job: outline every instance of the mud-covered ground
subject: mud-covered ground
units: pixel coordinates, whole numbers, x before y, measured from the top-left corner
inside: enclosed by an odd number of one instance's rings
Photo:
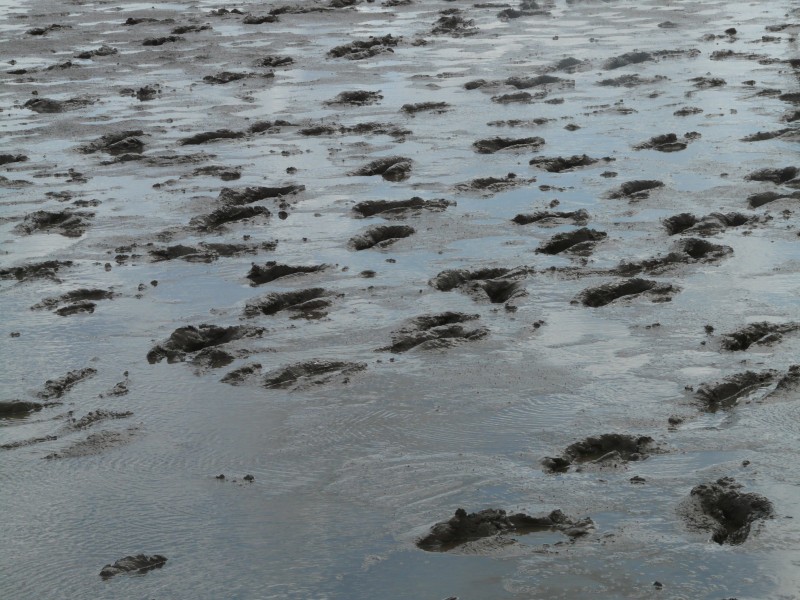
[[[570,0],[511,2],[292,0],[256,3],[0,2],[0,300],[3,314],[0,350],[0,504],[3,508],[0,595],[4,598],[462,598],[799,598],[800,277],[799,11],[792,2]]]

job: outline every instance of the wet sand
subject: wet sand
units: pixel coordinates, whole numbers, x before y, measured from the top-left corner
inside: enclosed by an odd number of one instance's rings
[[[800,334],[797,140],[800,12],[791,3],[575,1],[482,4],[447,2],[131,3],[0,2],[0,136],[0,336],[0,503],[5,509],[0,595],[10,598],[514,598],[796,598],[800,507],[797,501]],[[159,566],[126,573],[127,563]]]

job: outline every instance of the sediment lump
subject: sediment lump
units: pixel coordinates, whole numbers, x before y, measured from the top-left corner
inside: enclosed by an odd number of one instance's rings
[[[29,156],[22,154],[0,154],[0,166],[13,163],[20,162],[25,162],[29,160]]]
[[[511,278],[523,276],[528,272],[523,268],[514,269],[502,267],[495,268],[484,268],[471,271],[464,269],[453,269],[442,271],[428,282],[434,288],[441,291],[449,291],[469,282],[473,281],[492,280],[500,278]]]
[[[73,98],[61,101],[48,98],[34,98],[24,102],[23,107],[38,113],[59,113],[84,108],[92,104],[94,104],[95,100],[84,98]]]
[[[99,152],[105,152],[112,155],[116,155],[128,153],[141,153],[144,148],[144,144],[139,138],[144,135],[144,130],[126,130],[104,135],[94,141],[78,147],[78,149],[81,153],[88,154]]]
[[[57,314],[64,316],[81,312],[93,312],[96,305],[93,303],[96,301],[114,299],[115,293],[109,290],[81,288],[81,289],[70,291],[59,296],[46,298],[31,307],[32,310],[43,309],[55,310]]]
[[[335,47],[328,52],[328,56],[332,58],[345,58],[349,60],[361,60],[375,56],[382,53],[393,52],[392,48],[398,45],[401,39],[388,34],[380,37],[371,37],[367,40],[356,40],[350,43]]]
[[[535,252],[553,255],[568,251],[571,253],[582,255],[587,255],[592,252],[597,242],[604,240],[607,236],[606,232],[585,228],[557,234],[537,248]]]
[[[601,465],[616,464],[643,460],[648,457],[650,453],[658,450],[652,437],[613,433],[589,437],[570,445],[557,457],[545,457],[542,461],[543,468],[549,472],[565,472],[572,464],[591,463]]]
[[[603,64],[603,68],[607,70],[612,70],[635,64],[639,64],[645,62],[654,60],[654,56],[647,52],[629,52],[613,58],[609,59]]]
[[[708,410],[733,406],[738,399],[758,389],[767,387],[772,384],[778,375],[777,371],[769,370],[760,372],[747,371],[735,374],[714,382],[701,384],[695,394],[696,398],[702,402]]]
[[[132,556],[127,556],[118,560],[113,564],[108,564],[104,566],[99,575],[104,579],[110,578],[119,574],[135,572],[141,574],[143,574],[151,570],[163,567],[167,560],[166,556],[158,555],[154,555],[150,556],[143,554]]]
[[[258,206],[238,206],[226,205],[206,215],[195,217],[190,220],[190,225],[198,228],[204,230],[216,229],[227,223],[249,219],[258,216],[268,217],[272,214],[266,207]]]
[[[439,212],[444,211],[447,207],[455,204],[454,202],[443,199],[431,200],[427,201],[415,196],[408,200],[390,201],[382,200],[368,201],[360,202],[353,207],[353,211],[362,217],[379,216],[383,218],[394,218],[401,217],[411,214],[416,214],[424,211]]]
[[[420,112],[435,112],[440,113],[449,109],[450,105],[445,102],[421,102],[423,103],[405,104],[400,109],[407,114],[413,115]]]
[[[127,418],[134,415],[131,411],[118,412],[101,409],[88,413],[79,419],[70,418],[69,427],[72,429],[78,430],[85,429],[101,421]]]
[[[40,411],[46,404],[27,401],[15,400],[17,401],[0,401],[0,418],[21,416],[33,412]]]
[[[433,552],[445,552],[471,542],[490,537],[506,535],[520,535],[545,531],[559,531],[573,539],[586,535],[594,528],[593,522],[588,518],[578,521],[573,520],[557,509],[544,517],[533,517],[523,513],[518,513],[509,515],[503,509],[487,509],[474,513],[467,513],[463,508],[459,508],[451,519],[434,524],[428,535],[416,542],[420,549]]]
[[[210,243],[202,242],[196,247],[179,244],[149,251],[154,262],[180,259],[190,262],[212,262],[221,257],[228,257],[246,254],[256,254],[259,250],[272,251],[278,246],[276,241],[257,244],[238,244]]]
[[[690,213],[681,213],[668,218],[662,221],[670,236],[685,232],[697,233],[703,235],[712,235],[730,227],[737,227],[755,222],[758,218],[734,212],[726,213],[715,213],[699,218]]]
[[[673,152],[686,149],[689,142],[700,136],[695,133],[686,134],[680,141],[675,133],[669,133],[667,134],[659,135],[652,137],[646,141],[633,147],[638,150],[651,149],[663,152]]]
[[[69,372],[61,378],[46,381],[43,390],[37,394],[39,398],[47,400],[60,398],[73,387],[79,383],[96,375],[97,370],[93,368],[83,368],[85,369],[74,370]]]
[[[689,238],[678,241],[673,248],[667,255],[639,261],[623,262],[611,272],[619,275],[628,276],[636,275],[643,272],[650,273],[657,273],[678,265],[700,263],[716,263],[731,255],[734,250],[729,246],[714,244],[705,240],[696,238]]]
[[[650,298],[654,302],[663,302],[670,301],[672,296],[679,291],[679,287],[669,284],[664,284],[651,280],[634,278],[619,282],[610,283],[584,290],[578,297],[579,301],[587,307],[600,307],[611,303],[618,299],[623,298],[645,296]]]
[[[518,139],[510,138],[494,137],[480,140],[473,143],[473,147],[476,152],[483,154],[491,154],[505,150],[526,150],[535,151],[545,144],[545,140],[540,137],[516,138]]]
[[[749,325],[737,331],[722,335],[721,346],[724,350],[733,351],[742,351],[746,350],[753,345],[759,345],[763,346],[778,342],[782,339],[783,334],[800,330],[800,323],[791,322],[782,324],[765,322],[757,322]]]
[[[694,528],[706,530],[712,532],[712,540],[718,544],[738,545],[746,541],[754,524],[773,517],[775,512],[772,503],[761,494],[740,492],[742,486],[732,478],[726,477],[713,482],[696,486],[690,491],[690,496],[682,511],[687,522]]]
[[[327,268],[327,265],[293,266],[283,264],[279,264],[274,261],[269,261],[262,266],[253,264],[249,272],[246,277],[251,280],[251,285],[260,285],[286,276],[319,272]]]
[[[365,370],[367,367],[367,363],[324,360],[312,360],[291,365],[277,370],[267,374],[264,378],[262,385],[269,389],[285,389],[295,387],[301,387],[312,384],[317,385],[329,382],[336,377],[343,377],[343,383],[349,382],[349,375]]]
[[[794,192],[788,193],[774,192],[770,191],[753,194],[747,197],[749,206],[752,208],[757,208],[772,202],[783,199],[800,200],[800,190]]]
[[[473,341],[488,336],[489,330],[484,327],[467,327],[466,323],[479,319],[479,315],[447,311],[443,313],[419,316],[411,320],[409,325],[392,333],[392,345],[382,349],[395,353],[405,352],[414,348],[425,349],[440,349],[450,347],[464,341]]]
[[[15,227],[15,231],[20,234],[27,235],[39,232],[50,233],[57,233],[66,237],[81,237],[89,225],[89,220],[94,217],[94,213],[84,212],[61,211],[56,212],[40,210],[26,215],[21,223]]]
[[[378,103],[383,97],[379,91],[356,90],[346,91],[340,93],[332,99],[325,102],[328,105],[350,105],[361,106]]]
[[[624,198],[639,199],[646,198],[651,191],[664,186],[663,182],[656,180],[634,180],[623,183],[619,188],[610,192],[609,197],[615,199]]]
[[[512,221],[520,225],[525,225],[533,223],[544,225],[552,225],[561,223],[566,221],[570,221],[576,225],[586,225],[589,220],[589,213],[584,209],[580,209],[575,211],[539,211],[527,214],[522,213],[515,216]]]
[[[800,175],[800,169],[793,166],[781,168],[765,168],[752,172],[745,176],[745,180],[756,181],[765,181],[777,184],[784,184],[796,178]]]
[[[214,131],[203,132],[184,138],[180,139],[178,143],[182,145],[198,145],[222,139],[239,139],[244,137],[246,133],[234,131],[227,129],[221,129]]]
[[[0,269],[0,279],[15,279],[18,281],[24,281],[37,278],[45,278],[58,280],[57,274],[60,269],[73,266],[73,261],[50,260],[41,262],[4,269]]]
[[[398,156],[391,156],[377,159],[354,171],[348,174],[355,176],[372,176],[379,175],[388,181],[397,182],[407,179],[410,175],[413,161],[407,158]]]
[[[394,243],[403,238],[411,236],[415,233],[415,228],[404,225],[382,225],[372,227],[360,234],[351,238],[348,244],[353,249],[358,251],[376,247],[384,248]]]
[[[477,178],[465,183],[458,184],[455,186],[458,191],[478,191],[490,194],[497,193],[515,187],[526,185],[535,182],[536,178],[527,179],[517,177],[515,173],[510,173],[501,178],[495,177],[489,177]]]
[[[197,327],[193,326],[181,327],[175,330],[166,342],[155,346],[148,352],[147,359],[150,364],[160,363],[165,357],[169,363],[184,361],[187,355],[213,346],[217,346],[245,338],[259,337],[265,332],[263,328],[244,326],[223,327],[207,324],[203,324]]]
[[[291,318],[317,319],[327,315],[326,309],[330,307],[333,294],[322,288],[310,288],[301,290],[279,293],[272,293],[263,298],[248,303],[245,308],[245,315],[254,316],[259,314],[272,315],[282,311],[287,311],[293,314]]]
[[[272,187],[261,186],[247,187],[242,189],[222,188],[218,196],[218,200],[228,205],[241,205],[250,204],[262,200],[279,198],[288,195],[294,195],[305,190],[305,185],[286,185],[288,186]]]
[[[585,155],[575,155],[568,157],[538,157],[529,161],[530,165],[540,168],[548,172],[558,173],[596,164],[601,160],[605,162],[612,160],[608,158],[600,159],[595,159]]]
[[[462,13],[460,9],[448,9],[440,12],[440,16],[430,33],[436,35],[450,35],[454,37],[462,37],[476,34],[479,30],[474,25],[474,20],[468,20],[461,16]]]
[[[294,63],[294,59],[288,56],[276,55],[268,55],[258,60],[254,65],[261,67],[281,67],[290,65]]]

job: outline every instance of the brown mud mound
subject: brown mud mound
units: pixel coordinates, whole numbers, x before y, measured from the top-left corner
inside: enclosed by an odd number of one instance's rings
[[[399,240],[410,236],[414,234],[416,230],[412,227],[404,225],[382,225],[372,227],[360,234],[350,239],[348,245],[353,249],[357,251],[377,247],[384,248],[395,243]]]
[[[94,213],[65,211],[56,212],[41,210],[25,215],[24,220],[14,229],[18,234],[29,235],[39,232],[48,233],[56,233],[66,237],[81,237],[89,225],[89,220],[94,217]]]
[[[455,204],[455,202],[442,199],[431,200],[427,201],[415,196],[407,200],[391,201],[381,200],[360,202],[353,207],[353,211],[357,213],[360,217],[365,217],[379,216],[387,219],[404,217],[413,214],[419,214],[424,211],[437,212],[444,211],[447,207]]]
[[[567,222],[571,222],[576,225],[586,225],[589,220],[589,213],[584,209],[580,209],[576,211],[538,211],[534,213],[522,214],[518,214],[511,221],[520,225],[525,225],[533,223],[545,226],[550,226]]]
[[[743,487],[732,478],[726,477],[715,482],[698,485],[691,490],[689,499],[680,510],[691,528],[711,531],[712,540],[718,544],[738,545],[746,541],[754,524],[773,517],[774,511],[772,503],[764,496],[754,493],[744,493],[739,490]]]
[[[104,452],[130,443],[136,435],[139,429],[135,427],[131,427],[126,430],[118,431],[109,430],[91,434],[84,439],[74,443],[59,452],[55,452],[50,454],[45,457],[47,459],[58,459],[94,456]]]
[[[464,192],[471,191],[476,191],[483,192],[489,195],[507,190],[516,187],[527,185],[536,181],[536,178],[524,179],[526,178],[518,178],[515,173],[510,173],[503,178],[491,177],[477,178],[465,183],[455,185],[456,190]]]
[[[613,78],[608,78],[597,82],[597,86],[610,87],[622,87],[631,88],[643,85],[656,83],[664,79],[659,77],[653,78],[645,78],[641,77],[637,74],[628,74]]]
[[[96,375],[97,370],[92,368],[83,368],[85,369],[75,370],[69,372],[61,378],[46,381],[43,390],[36,395],[40,398],[47,400],[60,398],[73,387],[79,383]]]
[[[371,37],[367,40],[356,40],[348,44],[337,46],[330,50],[327,55],[332,58],[345,58],[349,60],[361,60],[375,56],[382,53],[393,52],[392,48],[397,46],[401,39],[390,34],[380,37]]]
[[[113,299],[115,295],[113,291],[94,288],[82,288],[80,289],[71,291],[56,297],[48,297],[30,308],[33,310],[44,309],[55,310],[60,305],[80,304],[88,302]]]
[[[297,389],[312,385],[319,385],[330,382],[333,378],[342,377],[343,384],[349,382],[349,375],[365,370],[368,367],[366,363],[320,360],[314,360],[298,363],[277,370],[267,374],[264,378],[262,385],[269,389],[285,389],[292,388]]]
[[[117,155],[129,153],[134,153],[141,154],[144,148],[144,144],[139,138],[144,135],[144,130],[127,130],[104,135],[92,142],[78,147],[78,151],[85,154],[90,154],[98,152],[105,152],[112,155]]]
[[[219,228],[227,223],[239,221],[253,218],[257,216],[269,217],[271,213],[266,207],[258,206],[224,206],[208,214],[195,217],[190,220],[190,226],[196,227],[202,230],[209,230]]]
[[[699,219],[690,213],[683,213],[664,219],[663,223],[669,235],[674,235],[685,232],[697,233],[703,235],[712,235],[731,227],[737,227],[752,223],[758,219],[756,217],[745,215],[741,213],[732,212],[730,213],[712,213]]]
[[[83,98],[74,98],[61,101],[47,98],[35,98],[27,101],[23,104],[23,107],[38,113],[58,113],[80,109],[88,106],[94,104],[94,100]]]
[[[177,142],[182,145],[198,145],[222,139],[236,139],[243,138],[246,133],[233,131],[228,129],[219,129],[221,130],[203,132],[181,139]]]
[[[161,555],[154,555],[150,556],[143,554],[132,556],[127,556],[118,560],[113,564],[108,564],[103,567],[99,575],[105,579],[124,573],[129,573],[134,572],[139,574],[143,574],[151,570],[163,567],[167,560],[167,558]]]
[[[279,264],[274,261],[269,261],[262,266],[253,264],[249,272],[246,277],[251,280],[251,285],[255,286],[270,282],[277,279],[288,276],[320,272],[327,268],[327,265],[293,266],[283,264]]]
[[[224,71],[216,74],[204,76],[202,81],[208,84],[219,85],[224,85],[229,83],[251,78],[258,76],[268,78],[274,78],[274,73],[268,73],[259,75],[254,73],[246,72],[238,72]]]
[[[523,535],[537,532],[552,531],[559,531],[568,537],[574,539],[587,534],[594,528],[593,522],[588,518],[578,521],[571,519],[558,509],[543,517],[533,517],[523,513],[508,515],[503,509],[487,509],[474,513],[467,513],[463,508],[459,508],[451,519],[434,524],[428,535],[417,541],[416,545],[423,550],[433,552],[447,552],[465,544],[486,538],[510,535]]]
[[[58,271],[63,268],[68,268],[74,265],[73,261],[50,260],[41,262],[4,269],[0,269],[0,279],[15,279],[18,281],[24,281],[39,278],[45,278],[59,281],[57,275]]]
[[[647,52],[629,52],[607,60],[603,65],[603,69],[608,70],[612,70],[635,64],[639,64],[645,62],[654,60],[654,56]]]
[[[800,170],[796,167],[791,166],[789,167],[774,169],[766,168],[755,171],[745,176],[745,180],[756,181],[766,181],[778,184],[786,183],[796,178],[800,175]]]
[[[648,457],[650,453],[657,450],[653,438],[646,436],[638,436],[614,433],[588,437],[567,447],[559,457],[545,457],[541,462],[546,472],[565,472],[572,464],[589,463],[602,466],[617,466],[628,462],[644,460]]]
[[[737,331],[722,335],[721,346],[724,350],[733,351],[740,351],[747,350],[750,346],[755,345],[765,346],[781,341],[784,334],[794,332],[800,330],[800,323],[793,322],[781,324],[765,322],[758,322],[749,325]]]
[[[0,418],[18,417],[26,415],[30,413],[39,411],[44,408],[45,404],[33,402],[16,400],[14,401],[0,401]]]
[[[494,280],[502,278],[517,278],[524,277],[527,273],[527,269],[521,268],[514,269],[502,267],[486,268],[471,271],[464,269],[454,269],[442,271],[428,282],[429,285],[440,291],[449,291],[474,281],[479,281]]]
[[[679,288],[670,284],[662,284],[655,281],[635,278],[620,282],[610,283],[584,290],[578,297],[578,301],[589,307],[600,307],[611,303],[621,298],[648,297],[654,302],[663,302],[670,301],[672,296],[679,291]]]
[[[751,208],[757,208],[769,203],[779,200],[785,199],[796,200],[800,200],[800,191],[796,191],[791,193],[782,193],[769,191],[750,195],[747,199],[748,203]]]
[[[232,385],[241,385],[253,378],[261,372],[262,366],[260,363],[251,363],[233,370],[228,373],[220,379],[220,382]]]
[[[772,384],[778,375],[777,371],[768,370],[759,373],[747,371],[729,376],[721,380],[709,383],[704,383],[699,386],[695,394],[696,398],[702,402],[707,410],[713,411],[719,408],[728,408],[736,404],[739,399],[761,388],[765,388]]]
[[[479,140],[473,143],[473,147],[476,152],[483,154],[491,154],[502,151],[507,150],[513,151],[518,150],[524,150],[535,151],[545,144],[545,140],[540,137],[516,138],[518,139],[510,138],[495,137]]]
[[[529,164],[536,167],[552,173],[559,173],[573,170],[577,168],[589,166],[596,164],[601,160],[608,162],[613,159],[606,158],[600,159],[595,159],[590,157],[585,154],[580,155],[575,155],[568,157],[538,157],[529,161]]]
[[[274,55],[268,55],[256,61],[255,66],[264,67],[281,67],[290,65],[294,63],[294,59],[288,56]]]
[[[248,14],[242,21],[243,24],[252,25],[258,25],[266,23],[274,23],[279,21],[278,17],[272,14],[268,15],[252,15]]]
[[[636,150],[651,149],[663,152],[672,152],[685,150],[689,142],[699,137],[699,134],[686,134],[680,141],[675,133],[669,133],[667,134],[659,135],[652,137],[647,141],[634,146]]]
[[[185,39],[179,36],[171,35],[169,36],[165,36],[145,39],[142,43],[143,46],[161,46],[170,43],[176,43],[184,40]]]
[[[574,254],[585,256],[591,253],[597,243],[603,240],[608,236],[606,232],[585,228],[583,228],[569,232],[558,233],[537,248],[535,252],[553,255],[568,251]]]
[[[381,349],[396,353],[405,352],[414,348],[426,350],[448,348],[464,341],[473,341],[488,336],[489,330],[484,327],[466,327],[465,323],[479,319],[479,315],[454,312],[447,311],[443,313],[419,316],[411,320],[410,324],[392,333],[392,345]]]
[[[203,262],[210,263],[222,257],[230,257],[245,254],[255,254],[260,250],[272,251],[276,249],[278,243],[273,241],[259,244],[240,244],[208,243],[202,242],[196,247],[181,245],[175,245],[150,251],[149,253],[154,262],[181,259],[190,262]]]
[[[28,156],[21,154],[0,154],[0,166],[13,163],[20,162],[25,162],[29,160]]]
[[[643,273],[658,273],[678,265],[701,263],[716,263],[733,254],[733,250],[730,246],[713,244],[705,240],[694,238],[687,238],[677,242],[673,250],[666,255],[634,262],[623,262],[611,272],[615,274],[626,276],[631,276]]]
[[[85,429],[99,422],[110,420],[127,418],[133,416],[133,413],[129,411],[121,412],[117,412],[100,409],[98,410],[89,412],[80,419],[71,418],[69,421],[69,428],[77,430]]]
[[[440,12],[440,16],[431,31],[432,35],[450,35],[454,37],[463,37],[477,34],[479,30],[474,24],[474,20],[468,20],[461,16],[462,11],[458,9],[448,9]]]
[[[325,102],[326,105],[346,105],[363,106],[377,103],[384,98],[378,91],[357,90],[345,91],[340,93],[332,99]]]
[[[412,167],[413,161],[407,158],[398,156],[391,156],[377,159],[358,169],[349,173],[349,175],[356,176],[374,176],[379,175],[388,181],[397,182],[407,179],[410,175]]]
[[[545,93],[535,96],[534,95],[524,91],[499,95],[491,97],[492,102],[501,104],[520,103],[531,103],[535,97],[542,98],[545,97]]]
[[[792,138],[797,134],[797,129],[785,128],[780,130],[765,132],[760,131],[754,134],[751,134],[741,138],[741,141],[748,142],[753,142],[764,141],[783,137]]]
[[[269,187],[263,186],[247,187],[242,189],[222,188],[218,196],[218,200],[229,205],[241,205],[250,204],[262,200],[279,198],[288,195],[295,195],[305,190],[305,185],[289,185],[278,187]]]
[[[245,315],[252,316],[261,314],[272,315],[282,311],[290,312],[292,318],[320,319],[328,313],[326,309],[331,307],[333,294],[322,288],[309,288],[301,290],[281,293],[272,293],[263,298],[248,303],[245,308]]]
[[[800,365],[792,365],[787,372],[778,382],[774,394],[780,394],[790,392],[794,392],[800,389]]]
[[[198,327],[192,326],[180,327],[173,332],[166,342],[155,346],[148,352],[147,359],[150,364],[160,363],[165,357],[169,363],[185,361],[187,354],[200,351],[206,348],[217,346],[245,338],[259,337],[265,332],[263,328],[244,326],[223,327],[207,324],[203,324]]]
[[[639,199],[647,198],[650,191],[664,186],[663,182],[656,180],[634,180],[623,183],[618,189],[609,192],[609,197],[616,199],[622,198]]]
[[[444,112],[450,108],[450,104],[443,102],[421,102],[423,103],[405,104],[401,107],[401,111],[407,114],[412,115],[422,112],[434,112],[439,113]]]

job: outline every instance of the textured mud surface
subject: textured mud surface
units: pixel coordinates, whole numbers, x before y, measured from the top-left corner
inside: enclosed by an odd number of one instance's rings
[[[258,3],[0,0],[0,366],[0,505],[4,510],[0,597],[90,600],[175,597],[308,599],[446,598],[507,600],[597,598],[800,598],[800,517],[795,484],[800,478],[800,311],[799,8],[788,0],[757,2],[709,0],[515,0],[508,2],[289,0]],[[104,581],[97,573],[108,561],[144,550],[171,557],[165,568]]]

